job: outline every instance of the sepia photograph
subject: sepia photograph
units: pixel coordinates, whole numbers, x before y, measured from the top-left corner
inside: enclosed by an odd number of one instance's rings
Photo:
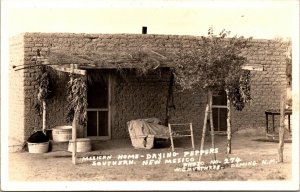
[[[110,190],[179,190],[183,191],[196,190],[272,190],[299,191],[299,0],[238,1],[228,0],[185,1],[169,0],[144,1],[138,0],[115,1],[93,0],[83,1],[17,0],[1,0],[1,191],[31,191]]]

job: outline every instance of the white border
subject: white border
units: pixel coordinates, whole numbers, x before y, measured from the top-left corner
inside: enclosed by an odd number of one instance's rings
[[[300,24],[299,19],[299,5],[298,3],[298,7],[294,7],[293,18],[292,17],[293,21],[295,27],[293,28],[292,41],[292,94],[293,102],[292,106],[293,116],[292,120],[293,130],[293,134],[292,141],[293,139],[292,150],[292,181],[296,183],[298,182],[298,190],[299,188],[299,175],[300,171],[299,166],[299,149],[300,151],[299,144],[300,133],[299,128],[299,118],[300,120],[299,109],[300,104],[299,101],[299,92],[300,94],[299,87],[300,81],[299,76],[300,72],[299,67],[300,60],[299,55],[299,28]]]
[[[234,1],[234,3],[210,1],[201,2],[197,1],[122,1],[87,1],[65,1],[44,1],[30,0],[24,1],[18,0],[2,1],[1,12],[1,63],[1,142],[1,190],[43,190],[47,189],[56,190],[130,190],[212,190],[236,189],[259,190],[265,189],[268,190],[294,190],[299,189],[299,27],[299,9],[297,1],[289,1],[295,4],[294,16],[293,43],[293,85],[292,89],[293,97],[293,114],[292,123],[294,128],[293,133],[293,142],[292,181],[260,181],[256,182],[250,181],[239,181],[227,182],[223,181],[189,182],[175,181],[177,182],[75,182],[12,182],[8,181],[8,154],[7,142],[8,128],[8,64],[8,39],[9,35],[6,29],[8,22],[6,17],[7,13],[7,6],[20,8],[31,7],[37,8],[48,7],[62,8],[90,7],[92,3],[95,7],[166,7],[171,8],[196,7],[224,7],[222,8],[234,7],[238,8],[243,7],[249,7],[258,6],[263,8],[273,6],[281,6],[280,1]]]

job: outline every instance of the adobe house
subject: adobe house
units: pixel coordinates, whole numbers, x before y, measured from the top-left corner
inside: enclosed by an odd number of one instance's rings
[[[36,64],[37,51],[44,58],[48,58],[48,64],[55,64],[57,68],[71,67],[69,64],[75,64],[79,71],[84,71],[87,76],[97,73],[103,77],[102,81],[88,86],[88,122],[86,127],[79,126],[78,137],[91,137],[101,139],[112,139],[129,138],[126,121],[142,118],[156,117],[165,122],[166,116],[166,108],[169,94],[171,58],[181,47],[185,49],[193,49],[202,38],[195,36],[136,34],[85,34],[63,33],[25,33],[10,39],[9,103],[9,146],[11,151],[19,150],[33,130],[40,130],[42,125],[41,119],[35,112],[34,105],[37,99],[37,85],[35,81],[38,71],[33,67],[17,71],[13,71],[13,65],[23,65],[27,66]],[[241,111],[232,111],[232,122],[234,130],[244,129],[253,127],[265,129],[265,110],[279,107],[280,101],[280,95],[288,83],[286,76],[286,43],[272,40],[263,40],[253,39],[251,48],[244,52],[248,60],[246,69],[256,69],[251,71],[251,94],[253,101]],[[196,135],[201,135],[206,101],[206,92],[202,90],[186,91],[181,92],[175,84],[173,96],[173,103],[176,108],[169,108],[169,122],[192,122]],[[66,86],[69,78],[67,73],[61,73],[57,76],[55,96],[47,104],[47,121],[48,129],[61,125],[67,125],[65,116],[67,109],[66,96]],[[226,131],[226,99],[222,95],[214,97],[213,110],[214,126],[216,131]],[[143,76],[137,76],[134,71],[142,62],[154,70]],[[125,69],[120,73],[119,68]]]

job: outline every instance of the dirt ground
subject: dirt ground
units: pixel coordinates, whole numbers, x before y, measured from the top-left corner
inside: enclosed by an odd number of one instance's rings
[[[284,163],[277,163],[277,151],[278,143],[274,142],[266,142],[254,140],[260,138],[265,138],[264,135],[254,135],[248,132],[243,133],[234,133],[232,143],[232,154],[226,156],[226,136],[216,136],[217,159],[221,162],[219,170],[186,171],[182,171],[183,163],[179,161],[193,161],[197,162],[199,155],[191,154],[190,144],[190,140],[179,140],[175,142],[176,157],[170,157],[172,163],[164,158],[160,162],[155,165],[143,165],[143,161],[151,156],[150,160],[158,160],[158,154],[170,154],[171,150],[169,147],[165,147],[146,150],[133,149],[130,139],[123,140],[101,141],[93,142],[93,151],[88,153],[80,153],[77,166],[71,163],[71,153],[64,151],[59,151],[40,154],[31,154],[27,152],[13,153],[9,153],[9,180],[12,181],[215,181],[274,180],[291,180],[291,143],[285,143],[284,150]],[[118,161],[119,154],[130,155],[133,161],[124,161],[123,164],[134,161],[134,165],[116,165],[112,166],[104,165],[93,166],[93,161],[82,161],[82,157],[88,157],[95,156],[103,158],[111,156],[111,159],[105,161]],[[213,154],[204,154],[202,159],[208,167],[213,159]],[[205,144],[205,149],[210,149],[212,143],[208,135]],[[201,138],[195,138],[196,149],[199,149]],[[225,166],[226,158],[233,161]],[[104,160],[98,160],[98,162],[104,162]]]

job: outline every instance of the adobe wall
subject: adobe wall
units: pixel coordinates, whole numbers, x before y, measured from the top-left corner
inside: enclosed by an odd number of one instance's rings
[[[191,36],[136,34],[84,34],[62,33],[25,33],[18,40],[22,46],[17,48],[19,50],[13,52],[11,63],[17,62],[18,59],[23,61],[25,65],[33,64],[31,60],[36,54],[37,49],[41,49],[41,54],[44,55],[50,46],[55,47],[67,48],[75,51],[79,49],[86,51],[107,51],[117,49],[125,49],[145,47],[155,50],[177,51],[181,45],[188,49],[193,48],[200,37]],[[253,100],[250,106],[248,106],[241,112],[234,111],[232,116],[234,129],[239,129],[251,127],[265,127],[264,110],[271,108],[278,108],[280,101],[280,95],[286,83],[285,68],[285,44],[283,43],[270,40],[252,40],[253,47],[245,52],[250,64],[260,64],[264,66],[265,71],[251,71],[251,92]],[[128,137],[126,123],[129,120],[140,118],[155,116],[164,120],[165,114],[166,97],[168,88],[168,75],[156,76],[155,74],[144,77],[138,77],[134,76],[130,77],[126,81],[116,76],[114,82],[114,111],[112,119],[112,138],[121,138]],[[11,84],[10,91],[11,98],[14,94],[12,90],[17,90],[23,92],[18,99],[21,101],[25,99],[23,108],[24,114],[17,114],[24,119],[24,123],[19,125],[11,125],[10,130],[18,129],[27,138],[33,129],[41,127],[41,118],[36,115],[34,111],[34,104],[36,101],[36,70],[30,69],[11,73],[12,80],[18,74],[21,78],[17,85]],[[195,129],[199,132],[202,128],[204,107],[206,99],[206,95],[203,91],[193,94],[187,91],[174,93],[174,102],[176,106],[176,110],[171,110],[171,122],[193,122]],[[59,82],[57,84],[59,86],[55,96],[48,104],[48,122],[49,128],[59,125],[66,125],[64,114],[66,111],[66,96],[65,87],[67,80],[67,74],[60,74]],[[13,109],[17,105],[21,106],[22,102],[17,103],[11,102],[9,107]],[[10,121],[15,117],[11,112]]]
[[[281,95],[285,89],[283,89],[287,86],[286,73],[286,59],[285,55],[286,49],[286,45],[285,43],[268,40],[252,40],[252,47],[245,53],[249,64],[259,64],[264,67],[264,71],[251,71],[251,96],[253,100],[250,104],[245,107],[243,111],[233,111],[233,125],[238,129],[253,127],[260,127],[265,129],[265,116],[264,111],[268,109],[279,109]],[[278,115],[275,121],[275,126],[279,126],[279,120]]]
[[[170,76],[170,72],[167,70],[163,70],[161,74],[157,73],[151,73],[146,76],[136,77],[135,73],[127,75],[125,79],[118,77],[115,78],[114,89],[112,92],[112,105],[113,109],[112,120],[112,134],[113,138],[125,138],[129,136],[126,122],[134,119],[156,117],[160,119],[164,124],[166,117],[166,108],[169,84]],[[204,114],[204,107],[206,99],[206,92],[199,92],[194,94],[188,91],[184,92],[177,92],[174,93],[174,103],[176,107],[176,110],[170,108],[170,117],[169,122],[172,123],[179,123],[177,122],[186,123],[193,122],[195,129],[196,134],[200,133],[201,122],[203,122]]]

